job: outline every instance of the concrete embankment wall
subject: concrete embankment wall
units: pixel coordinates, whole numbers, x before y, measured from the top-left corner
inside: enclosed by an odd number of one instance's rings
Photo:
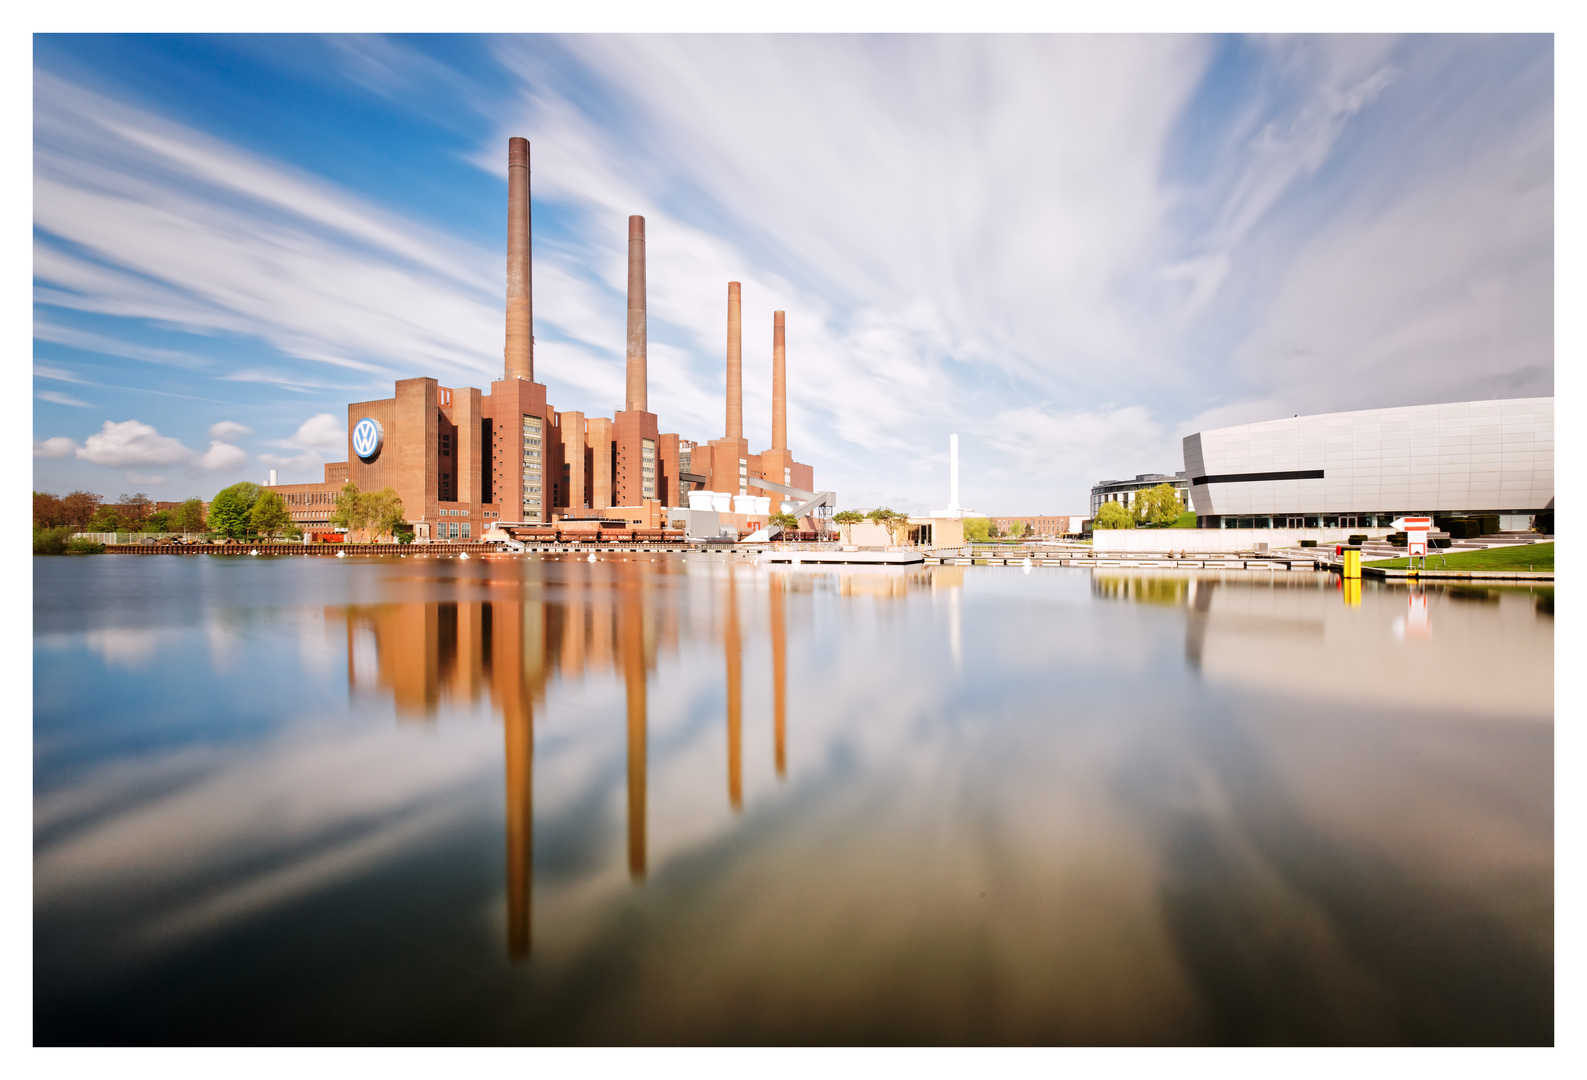
[[[106,544],[106,554],[161,555],[207,555],[246,556],[256,549],[261,555],[276,555],[334,557],[341,551],[351,556],[402,554],[454,555],[466,552],[475,555],[491,550],[483,545],[466,546],[445,544],[401,545],[393,543],[377,544],[319,544],[309,545],[288,542],[226,545],[182,545]]]
[[[1319,547],[1345,542],[1351,535],[1363,535],[1374,538],[1390,535],[1393,530],[1385,528],[1321,528],[1317,529],[1110,529],[1096,530],[1093,535],[1093,550],[1100,552],[1158,552],[1181,551],[1206,552],[1253,551],[1257,544],[1268,544],[1268,551],[1295,546],[1303,539],[1317,540]]]

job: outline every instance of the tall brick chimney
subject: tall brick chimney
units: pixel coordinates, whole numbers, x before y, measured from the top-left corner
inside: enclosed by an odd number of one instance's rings
[[[509,138],[509,209],[507,254],[506,325],[504,356],[504,378],[534,381],[533,361],[530,193],[530,143],[522,137]]]
[[[645,242],[645,218],[635,215],[629,218],[627,307],[627,353],[626,410],[640,412],[647,412],[647,340]]]
[[[774,311],[773,346],[773,371],[772,450],[787,450],[787,428],[785,354],[785,311]]]
[[[726,418],[725,439],[742,439],[742,385],[741,282],[729,281],[728,286],[728,323],[726,365]]]

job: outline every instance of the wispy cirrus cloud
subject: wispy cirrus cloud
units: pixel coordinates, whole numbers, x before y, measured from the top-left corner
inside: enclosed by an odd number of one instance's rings
[[[450,373],[487,371],[500,317],[494,309],[500,279],[486,253],[386,213],[309,176],[40,71],[35,81],[35,224],[43,236],[34,250],[39,303],[89,312],[157,319],[200,334],[222,332],[255,336],[288,355],[373,373],[437,369]],[[108,174],[102,164],[113,157],[120,165]]]
[[[91,404],[61,392],[46,390],[41,390],[34,393],[36,398],[56,404],[81,408],[94,408]]]

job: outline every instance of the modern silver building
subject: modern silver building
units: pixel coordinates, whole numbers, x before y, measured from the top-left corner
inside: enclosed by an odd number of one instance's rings
[[[1554,508],[1554,398],[1542,397],[1467,402],[1303,416],[1199,432],[1182,440],[1192,503],[1201,528],[1318,528],[1387,529],[1394,518],[1410,513],[1448,515],[1497,513],[1503,529],[1527,529],[1534,514]]]

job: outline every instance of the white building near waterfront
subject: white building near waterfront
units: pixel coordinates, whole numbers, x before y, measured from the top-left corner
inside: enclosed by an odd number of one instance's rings
[[[1386,532],[1395,518],[1409,514],[1453,515],[1498,514],[1502,529],[1527,530],[1536,514],[1554,509],[1554,398],[1541,397],[1464,402],[1302,416],[1198,432],[1182,440],[1192,506],[1201,528],[1303,530],[1342,529],[1371,534]]]

